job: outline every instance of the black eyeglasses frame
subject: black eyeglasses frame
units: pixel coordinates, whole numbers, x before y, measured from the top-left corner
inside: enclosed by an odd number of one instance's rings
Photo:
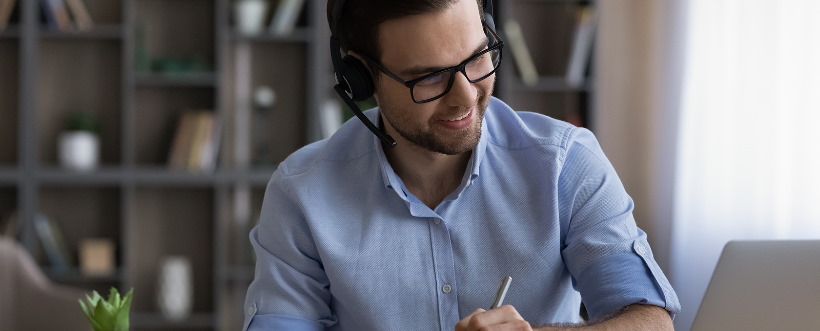
[[[448,93],[452,87],[457,72],[461,72],[470,83],[476,83],[489,77],[495,73],[500,66],[502,59],[502,50],[504,45],[503,41],[493,29],[488,26],[486,22],[482,22],[485,33],[488,37],[492,37],[496,42],[491,44],[485,49],[471,56],[457,65],[450,67],[441,69],[417,78],[410,80],[405,80],[388,70],[376,60],[364,54],[360,54],[364,59],[384,74],[410,89],[411,98],[415,103],[420,104],[430,102],[439,99]],[[422,100],[416,100],[413,91],[414,86],[418,83],[431,77],[448,71],[452,72],[446,89],[440,94],[434,97]],[[479,57],[494,50],[498,50],[498,63],[491,72],[477,79],[470,80],[465,71],[467,64]]]

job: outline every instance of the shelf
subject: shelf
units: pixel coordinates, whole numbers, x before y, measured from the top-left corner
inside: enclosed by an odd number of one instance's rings
[[[255,266],[235,266],[233,267],[229,267],[224,270],[221,275],[223,281],[230,282],[245,282],[250,283],[253,279],[255,275]]]
[[[122,274],[119,269],[108,275],[86,275],[76,268],[72,268],[67,270],[60,270],[48,267],[43,268],[45,274],[51,279],[57,282],[64,283],[98,282],[113,283],[122,281]]]
[[[78,39],[101,40],[116,40],[123,39],[125,34],[125,29],[120,25],[111,24],[107,25],[95,25],[92,29],[83,31],[78,30],[64,31],[56,30],[43,27],[40,33],[41,37],[47,39]]]
[[[9,38],[19,38],[20,36],[20,30],[18,26],[14,25],[9,25],[5,30],[1,31],[0,32],[0,39]]]
[[[236,41],[245,42],[286,42],[309,43],[312,38],[313,29],[307,28],[295,28],[291,34],[285,35],[276,35],[265,32],[259,34],[251,35],[245,34],[235,29],[231,29],[231,38]]]
[[[237,171],[217,171],[212,173],[204,172],[191,172],[179,170],[174,170],[163,167],[143,167],[134,171],[130,177],[138,184],[163,185],[209,186],[218,183],[234,184],[240,182],[246,182],[253,185],[266,185],[275,169],[259,170],[254,170],[249,172]]]
[[[247,172],[241,171],[224,172],[220,174],[220,180],[232,183],[243,182],[256,186],[265,186],[269,181],[276,168],[275,166],[270,168],[254,168]]]
[[[200,73],[137,73],[135,81],[136,85],[146,87],[217,87],[217,75],[212,72],[202,72]]]
[[[179,170],[174,170],[164,167],[153,167],[151,168],[140,168],[131,173],[131,177],[137,184],[156,185],[174,185],[197,186],[211,186],[217,182],[217,176],[213,173],[205,173],[190,172]]]
[[[158,167],[142,167],[132,170],[126,170],[116,167],[106,167],[88,172],[79,172],[61,169],[56,167],[42,168],[37,172],[37,176],[42,184],[87,186],[102,185],[118,185],[128,181],[132,181],[138,184],[159,185],[208,186],[218,183],[225,183],[232,184],[238,182],[247,182],[253,185],[266,185],[275,169],[261,169],[248,172],[237,171],[191,172],[171,169],[166,167],[156,166]],[[0,183],[14,183],[20,174],[18,170],[7,168],[0,168]]]
[[[107,185],[119,185],[127,181],[132,181],[138,184],[199,186],[208,186],[217,183],[225,183],[232,184],[238,182],[247,182],[253,185],[266,185],[276,168],[256,169],[247,172],[243,171],[191,172],[179,170],[173,170],[166,167],[156,166],[158,167],[142,167],[132,170],[125,170],[119,167],[104,167],[87,172],[81,172],[62,169],[58,167],[47,167],[39,168],[35,175],[40,183],[48,185],[84,186]],[[0,167],[0,183],[15,184],[21,174],[19,170],[11,167]]]
[[[211,328],[215,326],[215,318],[213,314],[207,313],[194,313],[184,319],[179,321],[171,320],[158,313],[133,312],[130,317],[131,329],[140,328],[172,328],[176,329],[195,328]]]
[[[514,79],[512,87],[514,91],[533,92],[585,92],[591,90],[591,87],[589,83],[589,79],[583,84],[579,86],[574,86],[567,83],[564,77],[556,76],[549,76],[547,77],[540,77],[538,82],[534,85],[526,85],[519,79]]]
[[[8,167],[0,167],[0,184],[11,184],[15,183],[20,175],[19,171],[17,169]]]
[[[47,184],[56,184],[84,186],[85,185],[116,185],[122,183],[123,172],[120,168],[112,167],[104,167],[88,172],[80,172],[62,169],[55,167],[46,167],[39,170],[37,175],[42,183]]]

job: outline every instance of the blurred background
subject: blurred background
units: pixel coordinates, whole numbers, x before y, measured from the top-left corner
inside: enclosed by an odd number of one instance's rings
[[[0,233],[17,246],[0,255],[4,270],[20,270],[20,275],[0,275],[0,329],[27,329],[19,314],[30,280],[40,292],[76,291],[42,298],[65,303],[65,311],[81,314],[74,293],[135,288],[131,330],[239,330],[245,291],[252,278],[254,260],[246,235],[257,219],[267,180],[279,162],[299,147],[328,136],[350,115],[333,95],[324,0],[0,0]],[[655,256],[678,292],[684,309],[675,320],[676,329],[688,330],[724,243],[733,239],[820,239],[820,149],[814,145],[820,142],[820,23],[811,15],[820,11],[820,4],[811,0],[762,1],[718,0],[495,0],[496,25],[506,44],[495,94],[518,110],[538,112],[593,130],[635,202],[635,220],[648,234]]]

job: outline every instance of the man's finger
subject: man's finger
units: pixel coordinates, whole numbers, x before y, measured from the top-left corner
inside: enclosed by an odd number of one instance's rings
[[[513,306],[506,305],[489,311],[478,310],[461,320],[456,326],[456,331],[489,329],[496,330],[532,330],[529,324],[521,316]]]

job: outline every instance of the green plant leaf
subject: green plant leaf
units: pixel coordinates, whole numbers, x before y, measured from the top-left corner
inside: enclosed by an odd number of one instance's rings
[[[109,299],[112,305],[118,309],[120,308],[121,301],[119,293],[116,289],[117,288],[112,287],[110,290]]]
[[[92,319],[91,318],[90,322],[94,331],[109,331],[107,330],[94,320]]]
[[[123,298],[116,288],[112,287],[110,291],[107,299],[103,299],[95,290],[91,296],[85,295],[87,303],[80,299],[79,302],[94,331],[129,331],[129,317],[131,304],[133,296],[133,287]]]
[[[80,304],[83,311],[86,316],[90,319],[91,319],[92,315],[88,308],[87,307],[82,300],[83,299],[78,299],[79,304]]]
[[[81,110],[69,114],[67,120],[66,125],[66,129],[70,131],[86,131],[96,133],[99,131],[99,125],[98,121],[96,117],[93,113],[86,111]]]
[[[86,294],[86,297],[89,303],[92,307],[92,309],[96,307],[98,303],[101,299],[100,295],[95,291],[93,291],[93,296],[91,297],[88,296],[88,294]]]

